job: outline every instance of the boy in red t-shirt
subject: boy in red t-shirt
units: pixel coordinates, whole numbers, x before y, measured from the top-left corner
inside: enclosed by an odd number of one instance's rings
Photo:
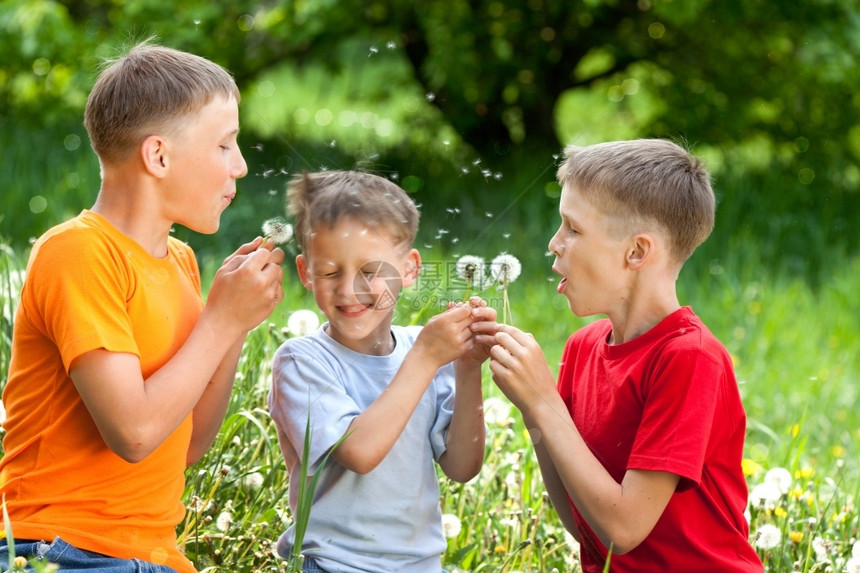
[[[557,287],[576,316],[607,315],[570,336],[564,351],[557,386],[540,347],[533,337],[509,325],[474,325],[495,338],[490,367],[496,384],[520,410],[532,437],[547,490],[563,524],[580,543],[583,571],[602,572],[608,560],[612,572],[762,572],[762,564],[748,540],[748,524],[743,516],[748,493],[741,466],[746,419],[728,353],[690,308],[679,305],[675,284],[682,265],[713,229],[715,202],[708,174],[699,161],[677,145],[663,140],[637,140],[567,148],[557,176],[563,188],[560,200],[561,226],[548,245],[556,258],[552,269],[563,277]]]
[[[0,483],[17,556],[59,564],[61,569],[192,573],[195,569],[176,544],[175,526],[183,520],[184,470],[204,455],[222,424],[245,335],[271,313],[282,297],[282,252],[259,238],[240,247],[228,257],[215,275],[204,307],[198,266],[192,248],[169,235],[176,222],[200,233],[214,233],[247,168],[237,144],[239,92],[230,73],[214,63],[189,53],[142,43],[104,69],[86,102],[85,123],[101,167],[102,183],[93,207],[46,232],[33,246],[15,320],[9,376],[2,398],[7,411]],[[0,540],[0,569],[9,568],[10,542]]]

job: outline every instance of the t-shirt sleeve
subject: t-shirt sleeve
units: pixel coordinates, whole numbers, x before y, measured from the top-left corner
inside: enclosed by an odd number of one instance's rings
[[[32,281],[28,307],[24,309],[28,317],[59,349],[66,372],[75,359],[85,353],[100,348],[116,352],[138,353],[127,305],[134,288],[133,279],[118,254],[94,232],[77,228],[52,237],[42,244],[32,258],[29,273],[40,278]]]
[[[326,361],[324,352],[309,352],[304,346],[318,344],[306,337],[288,342],[279,348],[273,360],[272,385],[269,401],[270,414],[279,428],[289,440],[299,456],[303,455],[306,428],[310,427],[308,466],[313,472],[324,456],[347,431],[351,421],[361,413],[359,406],[347,393],[343,384],[345,373],[338,370],[333,361]]]
[[[700,480],[718,401],[720,384],[725,380],[724,366],[712,356],[695,345],[683,345],[676,348],[665,349],[653,370],[647,389],[641,422],[628,463],[628,468],[670,472],[681,476],[680,490],[695,486]]]
[[[439,369],[432,383],[436,394],[436,417],[429,436],[434,459],[438,460],[446,450],[446,441],[448,429],[453,416],[455,392],[455,383],[453,363],[449,363]]]

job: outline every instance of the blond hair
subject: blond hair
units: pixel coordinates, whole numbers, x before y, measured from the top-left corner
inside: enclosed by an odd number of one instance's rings
[[[239,91],[231,75],[222,67],[204,58],[185,52],[152,44],[147,40],[134,46],[124,55],[106,62],[88,98],[84,121],[94,151],[102,162],[115,163],[126,159],[147,136],[172,130],[188,116],[198,111],[218,95],[240,101]]]
[[[610,142],[581,147],[571,145],[565,149],[563,161],[558,169],[557,176],[560,184],[573,187],[601,211],[618,221],[619,232],[638,232],[643,225],[656,224],[668,236],[670,252],[676,262],[683,263],[709,235],[713,228],[715,213],[715,199],[709,175],[701,160],[671,141],[659,139],[641,139],[628,141]]]
[[[395,244],[411,246],[417,233],[419,214],[417,207],[405,191],[387,179],[367,172],[334,170],[315,173],[303,173],[292,180],[287,190],[287,210],[295,219],[295,236],[301,250],[306,253],[312,235],[319,226],[332,227],[343,218],[352,217],[371,228],[382,228],[390,234]]]

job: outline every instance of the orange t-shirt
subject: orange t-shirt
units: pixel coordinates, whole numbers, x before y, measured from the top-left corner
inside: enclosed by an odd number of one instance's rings
[[[191,415],[146,459],[136,464],[125,462],[107,447],[67,372],[74,359],[95,348],[138,355],[144,380],[166,363],[186,341],[203,307],[198,266],[191,248],[171,237],[166,258],[156,259],[94,212],[84,211],[77,217],[48,231],[33,247],[15,321],[9,377],[2,397],[9,416],[5,420],[4,456],[0,462],[0,492],[4,496],[15,538],[52,540],[57,535],[76,547],[121,558],[135,558],[166,565],[184,573],[196,570],[177,546],[175,526],[184,518],[183,496],[187,453],[192,429]]]

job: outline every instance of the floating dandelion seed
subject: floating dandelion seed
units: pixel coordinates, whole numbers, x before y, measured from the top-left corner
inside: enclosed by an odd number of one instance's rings
[[[264,147],[265,146],[261,143],[259,143],[251,147],[254,149],[258,151],[263,151]]]
[[[779,528],[772,524],[763,524],[757,531],[755,535],[755,546],[760,549],[769,550],[778,546],[781,540],[781,532]]]
[[[276,244],[283,244],[289,242],[293,235],[293,226],[280,218],[273,218],[264,222],[262,228],[265,237],[271,240]]]
[[[458,259],[455,269],[458,276],[466,282],[466,288],[464,300],[468,300],[473,286],[479,289],[483,286],[485,274],[485,262],[483,258],[472,255],[464,255]]]
[[[386,48],[390,50],[396,49],[397,45],[395,41],[390,41],[386,43]]]
[[[503,294],[503,315],[502,322],[507,324],[510,316],[512,318],[508,294],[508,286],[518,278],[522,269],[519,260],[514,256],[507,253],[501,253],[492,260],[491,265],[491,274],[494,280],[498,282]]]
[[[375,46],[370,46],[369,51],[368,57],[369,57],[378,53],[379,49]]]
[[[318,327],[320,322],[317,314],[313,311],[305,309],[301,309],[292,313],[289,318],[287,324],[288,331],[295,337],[303,337],[315,331]]]
[[[425,94],[425,98],[427,100],[425,101],[432,102],[435,100],[436,96],[434,93],[430,92],[429,92]]]

